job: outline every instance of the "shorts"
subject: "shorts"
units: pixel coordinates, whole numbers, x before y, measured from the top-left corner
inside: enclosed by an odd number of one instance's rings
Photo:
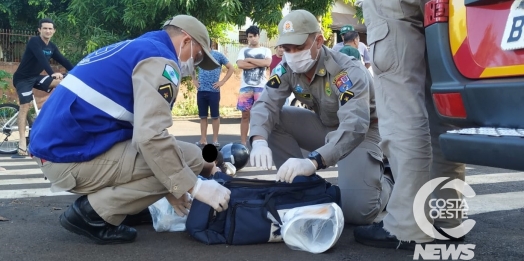
[[[19,99],[19,104],[25,104],[30,103],[33,99],[33,94],[32,89],[35,88],[39,90],[44,91],[49,93],[51,90],[50,86],[53,80],[53,78],[47,75],[38,75],[40,76],[33,77],[17,80],[14,84],[15,88],[16,88]]]
[[[237,109],[243,112],[245,112],[250,111],[255,101],[257,101],[262,92],[263,92],[264,88],[260,87],[244,87],[240,89],[239,94],[237,106]]]
[[[203,119],[208,117],[208,108],[209,108],[211,116],[212,119],[216,119],[219,118],[219,110],[220,96],[220,92],[202,91],[198,91],[197,94],[197,101],[198,111],[199,117]]]

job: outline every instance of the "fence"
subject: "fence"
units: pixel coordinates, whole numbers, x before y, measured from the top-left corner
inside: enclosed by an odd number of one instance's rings
[[[238,58],[238,54],[242,48],[249,46],[246,44],[236,43],[232,42],[230,43],[221,43],[218,48],[219,52],[225,55],[232,64],[236,64],[237,58]],[[264,42],[266,43],[260,43],[260,46],[266,47],[270,48],[270,49],[274,55],[275,51],[273,47],[270,43]]]
[[[38,35],[38,32],[34,31],[11,30],[7,29],[0,29],[0,68],[12,73],[16,70],[18,64],[21,60],[28,40],[33,36]],[[235,64],[241,49],[248,46],[247,43],[232,42],[226,43],[221,43],[219,46],[218,51],[225,55],[232,64]],[[272,44],[269,42],[261,42],[261,46],[270,48],[273,54],[275,51]],[[54,60],[50,60],[52,65],[58,65]]]
[[[4,70],[12,74],[16,71],[24,53],[27,41],[33,36],[37,35],[37,32],[29,31],[21,31],[0,29],[0,70]],[[236,105],[236,99],[238,94],[239,78],[233,77],[222,88],[224,90],[224,94],[221,100],[221,105],[228,106],[232,106]],[[245,43],[240,43],[233,41],[219,44],[218,51],[224,54],[232,64],[236,64],[239,51],[244,47],[249,46]],[[6,94],[10,101],[16,100],[16,93],[12,85],[12,78],[8,80],[10,87],[7,91],[0,90],[0,98],[2,94]],[[274,55],[273,45],[269,42],[263,42],[259,45],[270,48],[270,49]],[[57,66],[55,61],[51,60],[52,68],[60,70],[61,66]]]
[[[25,49],[26,44],[30,37],[37,35],[37,32],[31,31],[12,30],[4,29],[0,29],[0,61],[5,62],[20,62]]]

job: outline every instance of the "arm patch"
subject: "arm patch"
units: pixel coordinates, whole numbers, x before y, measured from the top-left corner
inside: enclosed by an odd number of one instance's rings
[[[340,105],[343,106],[347,102],[354,97],[354,93],[350,91],[346,91],[343,93],[341,93],[340,98]]]
[[[167,64],[166,64],[162,73],[162,76],[169,80],[171,82],[175,85],[178,86],[180,77],[179,73],[171,66]]]
[[[280,77],[276,74],[272,76],[271,76],[268,81],[266,85],[271,88],[279,88],[279,87],[281,83]]]
[[[173,97],[173,91],[172,86],[169,82],[168,84],[161,85],[158,87],[158,91],[161,96],[170,104],[171,104]]]
[[[339,90],[341,92],[343,92],[350,89],[352,87],[352,83],[350,79],[349,78],[348,73],[345,71],[344,71],[335,76],[333,82]]]

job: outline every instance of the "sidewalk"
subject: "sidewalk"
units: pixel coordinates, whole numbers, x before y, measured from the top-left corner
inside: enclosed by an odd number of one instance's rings
[[[199,119],[198,115],[193,115],[189,116],[173,116],[173,121],[182,121]],[[239,120],[241,117],[241,112],[239,111],[234,111],[236,112],[231,112],[226,115],[220,115],[221,120],[224,119],[238,118]]]
[[[194,143],[200,140],[200,120],[197,116],[195,117],[173,117],[173,125],[168,129],[169,133],[174,135],[177,139],[192,143]],[[221,118],[221,122],[219,132],[219,143],[223,145],[232,142],[240,142],[240,119],[241,121],[240,115],[237,117],[231,117]],[[208,143],[212,143],[212,130],[211,119],[208,119],[208,123],[207,138]]]

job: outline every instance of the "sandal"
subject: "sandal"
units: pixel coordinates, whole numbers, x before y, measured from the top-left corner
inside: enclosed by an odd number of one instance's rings
[[[206,144],[207,146],[207,143],[205,143],[195,142],[196,145],[202,149]]]
[[[24,157],[28,156],[28,154],[27,150],[26,150],[19,148],[17,150],[17,154],[13,155],[11,158],[26,158]]]
[[[220,143],[218,142],[214,142],[213,144],[217,149],[220,148]]]

